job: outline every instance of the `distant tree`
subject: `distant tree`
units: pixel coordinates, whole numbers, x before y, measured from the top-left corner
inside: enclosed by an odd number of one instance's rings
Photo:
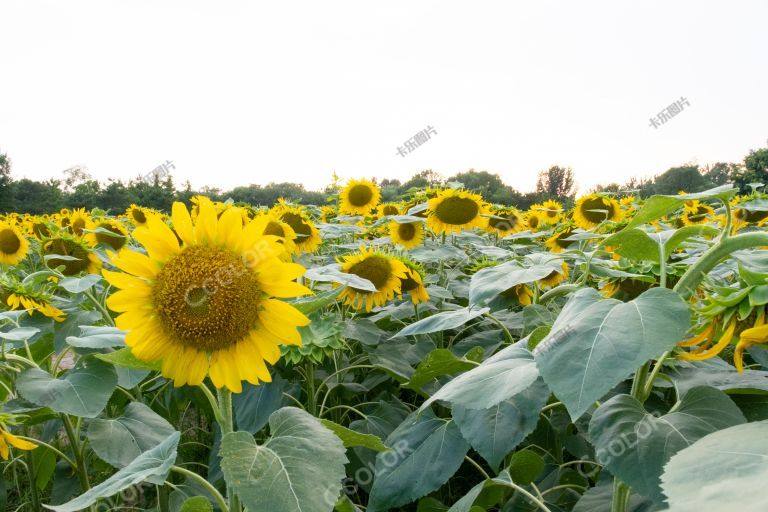
[[[685,165],[671,168],[655,178],[653,186],[653,193],[671,195],[676,194],[681,191],[690,192],[699,192],[711,187],[712,183],[703,176],[699,171],[698,165]]]
[[[768,183],[768,147],[756,150],[751,150],[744,160],[744,166],[739,173],[737,173],[733,181],[735,185],[739,187],[742,193],[746,193],[751,190],[750,183],[760,183],[764,184]]]
[[[90,209],[101,204],[100,198],[101,192],[99,182],[92,179],[77,183],[66,197],[65,201],[65,205],[70,208],[83,208]]]
[[[442,184],[444,180],[440,174],[430,169],[428,169],[420,172],[409,179],[400,186],[400,193],[405,194],[412,189],[419,189],[431,186],[436,186]]]
[[[536,187],[536,192],[540,194],[545,194],[550,197],[559,199],[570,198],[574,195],[575,191],[574,187],[575,185],[574,175],[571,168],[557,166],[553,166],[545,171],[539,172]]]
[[[13,207],[13,197],[11,187],[11,161],[6,154],[0,154],[0,212],[9,212]]]
[[[446,179],[447,182],[458,182],[462,183],[465,189],[480,194],[485,198],[489,198],[497,191],[505,186],[498,174],[492,174],[486,171],[478,171],[471,169],[468,171],[459,173]]]
[[[138,200],[131,195],[127,187],[120,181],[109,180],[109,183],[102,189],[98,199],[97,206],[111,214],[119,214],[125,211],[131,204]]]
[[[64,205],[64,194],[60,187],[61,182],[57,180],[49,180],[45,182],[39,182],[27,179],[12,182],[11,186],[13,198],[13,210],[19,213],[40,214],[58,212]]]
[[[705,166],[701,170],[701,174],[709,181],[713,184],[718,186],[726,184],[733,181],[740,171],[740,167],[738,164],[721,162],[718,162],[714,164]]]
[[[604,192],[615,193],[620,191],[624,188],[620,184],[616,183],[610,183],[606,185],[601,185],[599,184],[592,188],[590,192]]]

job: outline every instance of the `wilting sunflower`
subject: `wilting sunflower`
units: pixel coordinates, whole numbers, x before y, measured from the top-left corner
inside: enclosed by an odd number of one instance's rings
[[[143,226],[147,224],[147,219],[153,215],[153,212],[146,208],[133,204],[132,203],[126,211],[126,216],[137,226]]]
[[[94,222],[93,230],[86,235],[85,239],[94,247],[100,244],[109,247],[117,252],[126,246],[128,238],[128,232],[119,222],[107,219],[102,219]]]
[[[515,208],[503,208],[495,210],[488,219],[488,224],[486,230],[490,233],[495,233],[501,236],[505,236],[511,234],[521,231],[525,228],[525,221],[522,213]]]
[[[618,202],[615,199],[596,193],[581,197],[577,200],[573,212],[573,218],[577,226],[586,230],[594,228],[606,221],[619,222],[623,217],[623,212]]]
[[[748,328],[741,332],[739,339],[734,352],[734,363],[739,373],[743,372],[743,355],[745,350],[754,345],[768,343],[768,324],[766,324],[765,311],[764,309],[757,313],[756,319],[752,328]]]
[[[540,204],[533,204],[530,209],[539,212],[541,215],[541,221],[545,224],[556,224],[563,218],[563,208],[562,204],[554,200],[548,200]]]
[[[400,223],[393,221],[389,223],[389,234],[392,242],[407,249],[411,249],[419,245],[423,242],[424,234],[424,229],[423,222],[419,221],[406,223]]]
[[[553,253],[560,253],[568,249],[573,242],[574,241],[565,240],[574,234],[574,226],[565,226],[564,228],[558,231],[547,239],[545,243],[546,247]]]
[[[345,256],[338,260],[342,267],[342,271],[366,279],[371,282],[376,289],[374,292],[347,286],[340,295],[341,299],[356,309],[364,309],[369,312],[374,306],[379,306],[394,298],[395,294],[401,294],[401,280],[406,279],[409,273],[406,265],[399,260],[383,252],[373,249],[362,247],[358,253]]]
[[[45,290],[35,290],[13,278],[9,276],[2,275],[0,278],[0,300],[12,310],[17,310],[21,309],[28,310],[30,314],[35,311],[40,313],[59,322],[63,321],[65,316],[63,312],[52,305],[53,295]]]
[[[174,203],[172,212],[173,228],[182,241],[181,245],[172,230],[158,218],[148,218],[147,226],[135,229],[133,237],[147,249],[148,255],[128,250],[112,257],[114,265],[125,273],[106,271],[102,272],[109,283],[120,289],[107,300],[107,306],[122,314],[116,318],[116,326],[127,331],[126,343],[137,358],[147,361],[162,361],[162,375],[174,381],[174,385],[199,385],[208,374],[214,385],[240,393],[243,379],[254,384],[272,379],[265,363],[273,364],[280,358],[280,344],[301,345],[301,337],[296,327],[307,325],[310,321],[295,308],[275,298],[295,297],[312,292],[294,281],[306,270],[297,264],[283,262],[278,258],[285,248],[275,237],[262,235],[258,224],[253,222],[243,225],[242,217],[235,209],[227,210],[218,218],[213,204],[207,200],[199,200],[200,210],[195,223],[183,203]]]
[[[557,270],[553,270],[550,274],[543,278],[538,281],[540,287],[544,289],[548,288],[552,288],[556,286],[568,278],[569,274],[569,268],[566,262],[564,260],[562,263],[562,271]]]
[[[86,244],[78,238],[66,233],[60,233],[58,237],[48,240],[42,244],[43,254],[46,256],[58,255],[67,257],[66,259],[53,257],[47,260],[47,264],[49,268],[63,267],[62,274],[66,276],[73,276],[85,271],[92,274],[98,273],[101,266],[101,262],[98,258]]]
[[[654,286],[653,282],[646,281],[633,278],[620,278],[606,281],[600,288],[602,295],[608,298],[615,298],[626,301],[632,300],[636,298],[644,292]]]
[[[428,201],[427,225],[434,233],[457,233],[464,229],[470,229],[476,227],[483,227],[488,220],[483,216],[489,214],[489,208],[480,195],[461,190],[446,189],[441,191],[433,198]]]
[[[6,221],[0,221],[0,263],[6,264],[15,265],[25,257],[29,249],[29,243],[18,228],[17,226]]]
[[[277,204],[270,212],[280,220],[289,226],[293,231],[296,236],[295,241],[296,248],[295,253],[310,253],[315,251],[320,245],[322,241],[318,230],[306,214],[300,207],[290,206],[283,204]]]
[[[12,434],[6,430],[6,425],[2,422],[0,422],[0,456],[4,460],[8,460],[10,454],[9,445],[21,450],[29,451],[35,449],[38,445],[20,438]],[[6,415],[3,415],[4,420]]]
[[[406,258],[400,258],[407,268],[407,277],[401,280],[401,293],[408,293],[413,304],[418,304],[429,300],[429,295],[423,283],[424,271],[422,267],[417,263]]]
[[[712,207],[697,200],[686,201],[681,218],[684,225],[691,225],[702,224],[708,222],[715,211]]]
[[[380,188],[370,180],[350,180],[346,186],[340,193],[340,213],[348,215],[369,215],[379,203],[381,196]]]

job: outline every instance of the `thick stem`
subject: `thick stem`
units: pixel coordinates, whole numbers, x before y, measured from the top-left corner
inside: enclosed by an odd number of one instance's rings
[[[198,474],[181,467],[174,465],[170,469],[173,471],[183,475],[199,484],[209,492],[216,501],[222,512],[229,512],[229,508],[225,500],[214,486],[210,484],[207,480]]]
[[[78,478],[80,482],[82,490],[85,492],[91,488],[85,463],[80,446],[80,441],[69,417],[65,414],[62,414],[62,420],[75,460]]]
[[[704,253],[686,272],[673,289],[686,300],[692,296],[697,286],[710,271],[718,264],[732,253],[739,250],[768,245],[768,233],[764,232],[754,232],[734,236],[720,241]]]
[[[227,434],[234,431],[234,423],[232,401],[232,395],[228,388],[217,388],[217,395],[221,422],[220,420],[219,425],[221,430],[222,438]],[[231,485],[227,482],[227,496],[229,503],[229,508],[230,512],[241,512],[239,499]]]

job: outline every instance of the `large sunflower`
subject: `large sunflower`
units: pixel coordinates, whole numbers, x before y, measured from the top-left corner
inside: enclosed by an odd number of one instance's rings
[[[63,267],[62,274],[66,276],[73,276],[85,271],[92,274],[97,273],[101,267],[101,262],[88,246],[81,239],[65,233],[60,233],[58,237],[46,241],[43,245],[43,255],[53,257],[47,258],[47,264],[49,268]],[[61,256],[65,256],[68,258],[56,258],[56,255]]]
[[[401,280],[408,278],[408,268],[399,260],[379,251],[362,247],[359,253],[348,255],[338,260],[342,267],[343,272],[352,274],[370,281],[377,290],[373,292],[347,286],[341,294],[340,298],[356,309],[364,309],[369,312],[374,306],[382,305],[388,300],[392,300],[396,294],[401,294]]]
[[[681,219],[684,225],[689,225],[703,224],[708,222],[714,213],[714,209],[710,206],[697,200],[687,201],[685,205]]]
[[[381,197],[381,193],[379,188],[376,184],[369,180],[350,180],[346,186],[340,193],[340,213],[350,215],[369,215],[378,204]]]
[[[254,220],[261,228],[258,230],[264,235],[276,236],[286,249],[286,255],[288,255],[296,253],[296,234],[291,226],[270,213],[266,213],[258,216]]]
[[[407,277],[401,280],[401,293],[408,293],[413,304],[418,304],[429,300],[429,295],[424,285],[423,280],[424,272],[420,265],[406,258],[401,259],[407,268]]]
[[[428,201],[428,208],[427,225],[434,233],[457,233],[464,229],[470,229],[476,227],[483,227],[488,220],[483,216],[489,214],[489,208],[480,195],[461,190],[446,189],[441,191],[433,198]]]
[[[301,345],[301,337],[296,327],[307,325],[310,321],[296,309],[274,297],[294,297],[311,293],[308,289],[293,281],[306,270],[298,264],[282,262],[279,258],[285,247],[275,237],[262,235],[259,224],[251,222],[244,225],[240,214],[236,209],[227,210],[218,218],[213,204],[208,200],[199,200],[199,213],[194,224],[184,203],[174,203],[172,217],[174,230],[182,241],[181,245],[172,230],[158,218],[149,218],[146,227],[135,229],[134,238],[146,248],[148,255],[128,250],[112,257],[113,263],[125,273],[106,271],[102,272],[109,283],[120,289],[107,300],[108,307],[122,314],[116,318],[116,326],[127,331],[126,343],[137,358],[147,361],[162,361],[162,375],[173,380],[175,386],[200,384],[208,374],[216,387],[226,387],[234,392],[242,391],[242,379],[255,384],[271,380],[265,361],[273,365],[280,357],[279,344]]]
[[[620,221],[623,217],[623,213],[618,202],[615,199],[595,193],[579,198],[576,202],[573,212],[573,218],[577,226],[586,230],[591,229],[596,227],[606,220],[615,222]]]
[[[0,263],[15,265],[26,256],[29,248],[29,243],[18,228],[13,224],[4,221],[0,221]]]
[[[574,228],[571,226],[566,226],[565,228],[557,232],[548,238],[545,243],[546,247],[549,248],[552,253],[560,253],[568,249],[573,242],[573,241],[565,240],[570,237],[574,232]]]
[[[301,208],[282,204],[277,204],[271,211],[280,221],[288,225],[293,231],[296,237],[295,242],[296,247],[295,252],[300,253],[304,252],[309,253],[314,252],[320,245],[322,241],[318,230]]]
[[[400,223],[393,221],[389,223],[389,234],[392,242],[405,248],[406,249],[411,249],[421,244],[424,237],[424,229],[423,222],[420,221],[404,223]]]
[[[90,215],[83,208],[73,210],[71,214],[68,217],[67,226],[73,234],[79,237],[83,237],[84,231],[92,229],[93,225]]]

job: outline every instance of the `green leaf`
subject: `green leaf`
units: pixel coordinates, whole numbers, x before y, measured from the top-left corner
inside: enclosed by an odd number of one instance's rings
[[[469,304],[477,306],[484,305],[499,294],[518,284],[530,283],[546,277],[552,273],[558,271],[562,272],[562,258],[535,254],[535,262],[529,261],[531,267],[527,268],[514,261],[507,262],[495,266],[482,269],[471,277],[469,295]]]
[[[161,361],[151,362],[145,362],[135,357],[132,353],[130,348],[127,347],[105,354],[95,354],[94,357],[118,367],[139,370],[161,371]]]
[[[649,359],[658,357],[666,351],[671,350],[685,334],[691,324],[689,306],[673,291],[660,288],[648,290],[632,301],[626,303],[613,299],[604,299],[595,289],[581,289],[571,296],[555,322],[550,333],[533,351],[537,366],[544,380],[555,394],[566,406],[573,420],[579,417],[597,400],[626,378]]]
[[[637,228],[625,229],[606,238],[602,243],[606,246],[616,246],[615,252],[627,258],[644,261],[650,261],[658,263],[660,259],[660,250],[658,241],[654,240],[649,234],[642,230]]]
[[[612,479],[599,483],[585,492],[573,508],[572,512],[612,512],[612,501],[614,489]],[[651,500],[633,493],[630,497],[626,512],[654,512],[658,509]]]
[[[70,414],[81,417],[94,418],[104,409],[117,384],[117,376],[113,367],[97,360],[92,359],[84,361],[82,365],[68,371],[63,378],[57,379],[39,368],[31,368],[21,373],[17,380],[17,388],[22,397],[36,404],[48,407],[56,412]]]
[[[320,422],[327,428],[336,434],[343,443],[346,448],[359,447],[363,447],[378,452],[383,452],[389,450],[380,438],[374,435],[357,432],[327,419],[321,419]]]
[[[227,482],[240,497],[242,502],[249,510],[277,512],[328,512],[333,509],[341,489],[342,480],[345,476],[344,466],[347,462],[342,442],[316,419],[304,411],[293,407],[285,407],[272,414],[269,420],[271,436],[263,445],[258,445],[251,434],[246,432],[228,433],[223,437],[220,450],[221,466]]]
[[[763,393],[768,392],[768,371],[746,369],[741,374],[731,365],[719,358],[714,358],[704,361],[678,361],[674,371],[669,373],[680,394],[684,394],[693,387],[700,386],[710,386],[725,392],[736,393]]]
[[[294,307],[305,315],[308,315],[334,302],[344,289],[342,286],[310,297],[302,298],[290,303]]]
[[[660,503],[663,499],[660,486],[660,479],[664,466],[674,454],[712,432],[746,422],[744,416],[735,404],[722,392],[710,387],[697,387],[688,392],[674,411],[657,418],[646,411],[640,402],[628,395],[617,395],[600,406],[593,415],[589,427],[589,434],[595,446],[597,461],[639,493]]]
[[[523,391],[487,409],[468,409],[459,405],[453,405],[452,416],[463,436],[471,445],[488,463],[494,469],[498,468],[503,458],[528,436],[536,428],[541,410],[550,396],[549,389],[539,377],[532,385]]]
[[[436,349],[429,353],[424,360],[420,362],[406,387],[417,390],[420,390],[422,386],[441,376],[450,375],[469,370],[477,366],[474,362],[456,356],[449,349]]]
[[[179,510],[179,512],[213,512],[213,508],[211,504],[207,498],[200,496],[196,496],[187,499]]]
[[[100,275],[93,274],[89,274],[79,278],[73,277],[62,278],[58,285],[71,293],[81,293],[86,291],[103,279]]]
[[[456,328],[490,311],[490,308],[478,308],[480,309],[463,308],[453,311],[446,311],[438,313],[411,324],[405,327],[392,337],[392,338],[443,331]]]
[[[739,191],[731,185],[724,185],[699,193],[679,195],[655,195],[647,199],[640,210],[624,229],[630,229],[652,221],[662,217],[682,207],[685,201],[696,199],[700,200],[709,199],[718,199],[727,201]]]
[[[343,272],[340,264],[331,264],[322,267],[312,268],[308,269],[304,276],[306,278],[315,281],[336,283],[367,291],[376,291],[376,287],[368,280],[360,277],[354,274]]]
[[[768,493],[763,492],[768,476],[768,435],[768,421],[763,421],[739,425],[710,434],[673,456],[666,466],[661,478],[663,491],[667,498],[670,509],[675,512],[699,512],[708,510],[750,512],[762,512],[768,509]]]
[[[525,449],[517,452],[511,457],[509,468],[510,475],[513,482],[519,485],[528,485],[538,477],[545,468],[545,462],[541,456],[529,449]]]
[[[386,443],[393,450],[377,455],[375,469],[375,477],[371,491],[367,511],[372,512],[388,510],[411,502],[436,490],[444,484],[460,467],[469,448],[454,422],[435,417],[430,409],[423,412],[414,412],[387,438]]]
[[[126,331],[121,330],[114,327],[102,326],[80,326],[81,332],[80,336],[68,336],[65,341],[73,347],[77,347],[97,349],[102,348],[121,347],[125,347],[125,341]]]
[[[175,431],[173,426],[147,406],[138,402],[132,402],[126,408],[123,416],[113,419],[94,419],[89,425],[87,435],[94,452],[103,460],[117,468],[121,468],[126,466],[142,453],[151,449],[160,444]]]
[[[76,498],[62,505],[43,505],[49,509],[58,512],[73,512],[81,510],[90,506],[100,498],[111,496],[127,488],[147,480],[157,484],[165,481],[167,475],[177,456],[177,448],[180,436],[179,432],[175,432],[153,449],[143,453],[127,466],[121,469],[101,483],[90,489]]]
[[[717,235],[720,231],[716,228],[706,225],[692,225],[688,226],[684,226],[674,231],[674,232],[664,243],[664,249],[666,257],[668,257],[681,245],[692,237],[704,235],[712,237]]]
[[[243,391],[238,394],[233,394],[232,400],[237,429],[253,433],[259,432],[267,423],[270,416],[281,407],[283,400],[283,393],[286,387],[286,383],[276,372],[271,383],[263,383],[257,386],[246,382],[243,383]]]
[[[487,409],[526,390],[533,385],[539,375],[536,365],[530,352],[523,346],[516,344],[502,350],[473,369],[460,375],[449,382],[439,390],[422,405],[420,410],[423,410],[436,400],[443,400],[470,409]]]

